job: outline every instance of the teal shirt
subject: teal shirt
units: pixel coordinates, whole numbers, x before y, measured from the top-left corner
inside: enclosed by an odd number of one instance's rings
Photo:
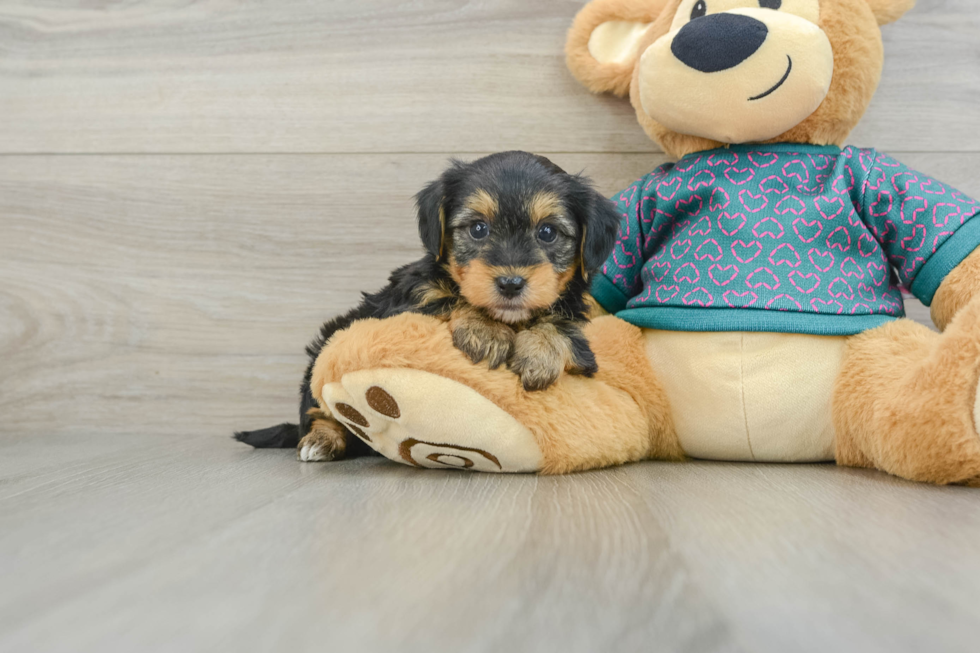
[[[593,295],[606,310],[640,327],[684,331],[757,331],[851,336],[905,315],[900,287],[906,287],[927,306],[946,275],[980,244],[980,203],[873,150],[789,144],[736,146],[689,155],[675,164],[665,164],[614,197],[623,215],[617,246],[592,284]]]

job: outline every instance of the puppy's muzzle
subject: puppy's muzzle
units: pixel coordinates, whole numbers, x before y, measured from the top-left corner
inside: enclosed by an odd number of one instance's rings
[[[513,299],[520,295],[527,284],[527,280],[523,277],[517,276],[502,276],[496,278],[495,282],[497,289],[501,296],[508,299]]]

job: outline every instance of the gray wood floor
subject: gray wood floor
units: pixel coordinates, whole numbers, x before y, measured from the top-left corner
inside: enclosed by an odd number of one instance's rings
[[[0,651],[553,651],[973,651],[980,631],[980,494],[970,489],[924,487],[868,472],[820,466],[649,463],[562,478],[497,477],[417,471],[379,460],[301,466],[289,452],[253,452],[227,440],[231,430],[292,418],[305,344],[321,321],[381,284],[390,268],[418,256],[410,196],[449,158],[512,148],[533,149],[592,176],[610,194],[665,160],[640,131],[628,104],[587,95],[563,69],[563,36],[581,0],[276,1],[202,0],[120,2],[0,0]],[[975,0],[920,0],[921,7],[886,31],[887,65],[880,93],[852,142],[872,146],[980,197],[980,9]],[[912,304],[912,316],[927,322],[926,308]]]

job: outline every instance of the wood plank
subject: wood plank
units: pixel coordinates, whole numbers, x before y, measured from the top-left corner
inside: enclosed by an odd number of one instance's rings
[[[295,395],[305,362],[302,352],[322,321],[358,303],[360,292],[379,288],[393,268],[420,256],[411,198],[424,182],[442,172],[448,154],[414,156],[128,157],[0,157],[0,214],[5,235],[0,245],[0,391],[0,433],[96,432],[129,433],[137,421],[146,433],[192,431],[217,434],[295,417]],[[597,171],[596,181],[610,193],[649,171],[664,159],[653,154],[624,157],[566,155],[555,159],[575,170]]]
[[[486,651],[502,649],[592,651],[612,645],[619,650],[641,650],[654,639],[668,651],[736,651],[729,627],[694,585],[669,536],[622,472],[555,478],[423,473],[377,459],[326,465],[302,465],[286,452],[249,452],[225,439],[180,438],[167,449],[157,446],[110,455],[57,484],[48,484],[0,505],[0,567],[6,581],[0,589],[0,650],[88,651],[105,650]],[[117,436],[82,438],[94,448],[110,449]],[[38,455],[46,455],[51,443],[34,448]]]
[[[629,469],[630,477],[668,531],[698,583],[732,623],[749,651],[973,651],[980,623],[980,560],[976,545],[980,516],[976,509],[976,491],[968,488],[939,488],[907,482],[875,472],[842,469],[834,466],[748,465],[718,463],[693,469],[685,465],[639,465]]]
[[[0,213],[4,235],[0,248],[0,411],[0,434],[131,433],[136,423],[144,433],[196,432],[215,435],[294,418],[296,388],[306,361],[301,351],[322,321],[358,302],[358,293],[379,288],[392,268],[419,256],[410,196],[441,170],[447,155],[285,156],[132,156],[0,157]],[[662,155],[555,155],[558,164],[593,174],[601,189],[611,194],[663,162]],[[909,164],[980,197],[980,155],[896,154]],[[927,321],[927,310],[919,306],[914,315]]]
[[[282,0],[274,3],[153,0],[139,3],[39,2],[32,0],[4,0],[0,2],[0,116],[0,152],[61,153],[173,152],[404,152],[489,151],[520,148],[542,151],[631,152],[654,151],[626,101],[590,96],[566,71],[563,59],[564,36],[582,1],[558,0],[468,2],[464,0],[317,2]],[[880,93],[852,140],[891,150],[980,152],[980,47],[975,36],[980,26],[974,0],[923,2],[904,20],[885,29],[888,58]]]
[[[709,463],[648,463],[565,477],[501,476],[413,470],[379,458],[320,465],[298,464],[288,452],[254,452],[221,438],[133,436],[104,435],[73,438],[100,457],[72,466],[62,438],[38,439],[29,455],[66,467],[0,487],[0,573],[0,650],[86,651],[327,650],[389,651],[604,650],[735,651],[972,651],[980,621],[980,523],[973,489],[922,486],[864,470],[847,470],[828,465],[760,465]],[[22,445],[0,440],[0,460]]]

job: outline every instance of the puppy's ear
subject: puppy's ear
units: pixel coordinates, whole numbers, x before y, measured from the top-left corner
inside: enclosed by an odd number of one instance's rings
[[[602,266],[611,254],[616,242],[622,217],[615,204],[593,189],[588,179],[577,175],[573,179],[578,188],[578,218],[582,233],[580,260],[583,277],[587,280]]]
[[[446,223],[445,202],[447,190],[444,177],[430,183],[420,192],[416,196],[417,217],[419,234],[424,247],[440,261],[444,255]]]
[[[425,248],[441,261],[448,255],[446,248],[447,220],[456,208],[454,202],[459,192],[460,186],[472,169],[472,165],[453,159],[450,166],[437,180],[430,183],[416,195],[416,203],[419,234]]]

